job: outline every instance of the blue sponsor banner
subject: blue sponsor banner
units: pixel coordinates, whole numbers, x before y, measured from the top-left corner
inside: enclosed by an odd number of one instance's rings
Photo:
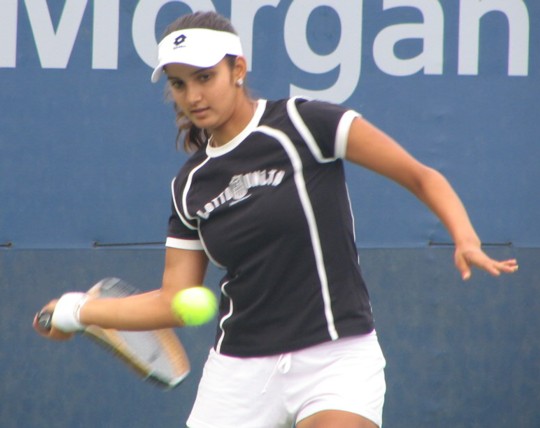
[[[229,17],[241,35],[250,67],[248,83],[255,97],[280,98],[299,94],[346,104],[386,131],[421,160],[444,172],[462,197],[483,240],[488,243],[539,246],[540,172],[540,120],[539,41],[540,3],[520,0],[463,0],[459,1],[399,0],[214,0],[167,1],[163,0],[72,0],[64,2],[40,0],[1,0],[0,11],[0,246],[18,248],[81,248],[97,245],[163,242],[170,209],[169,182],[187,156],[174,148],[176,132],[172,107],[165,99],[164,83],[150,84],[151,65],[155,62],[156,44],[165,26],[177,16],[195,10],[215,10]],[[444,228],[419,202],[392,182],[350,165],[347,170],[360,247],[407,247],[450,242]]]

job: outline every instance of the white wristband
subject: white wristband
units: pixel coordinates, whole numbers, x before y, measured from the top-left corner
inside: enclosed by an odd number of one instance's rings
[[[53,313],[51,322],[54,327],[66,333],[80,331],[85,329],[85,325],[80,322],[80,310],[88,298],[87,293],[77,292],[70,292],[61,296],[56,305]]]

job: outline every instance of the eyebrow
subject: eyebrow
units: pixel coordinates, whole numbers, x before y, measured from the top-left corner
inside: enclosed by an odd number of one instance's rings
[[[205,72],[214,68],[213,66],[209,67],[206,67],[198,69],[190,73],[190,76],[192,76]],[[179,77],[171,76],[167,75],[168,76],[168,80],[183,80]]]
[[[212,69],[214,68],[212,67],[204,67],[206,68],[202,68],[195,71],[190,74],[192,75],[198,74]]]

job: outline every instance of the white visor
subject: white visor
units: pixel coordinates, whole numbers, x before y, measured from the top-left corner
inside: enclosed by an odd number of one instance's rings
[[[158,81],[162,74],[164,65],[175,63],[186,64],[198,67],[211,67],[215,65],[224,58],[227,54],[232,55],[239,56],[243,55],[240,39],[237,35],[229,32],[197,28],[176,31],[166,36],[158,45],[158,64],[152,73],[151,80],[154,83]]]

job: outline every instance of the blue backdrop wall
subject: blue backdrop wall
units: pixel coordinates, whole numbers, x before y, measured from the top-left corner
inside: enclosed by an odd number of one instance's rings
[[[214,326],[177,331],[188,347],[194,365],[191,377],[179,388],[166,394],[140,382],[102,351],[81,340],[58,344],[42,340],[31,331],[32,314],[46,301],[68,290],[84,289],[103,276],[121,276],[144,290],[159,286],[169,202],[169,183],[186,156],[176,150],[173,108],[165,98],[163,83],[149,83],[157,42],[166,24],[185,12],[214,9],[230,17],[242,37],[250,68],[248,83],[255,97],[276,98],[302,94],[348,105],[393,136],[415,156],[443,172],[459,192],[488,251],[496,257],[518,257],[521,269],[515,276],[495,279],[479,273],[464,285],[453,267],[449,237],[437,219],[410,195],[391,182],[354,166],[347,169],[363,269],[371,292],[380,337],[388,362],[388,391],[385,418],[386,427],[535,427],[540,426],[539,300],[540,210],[540,114],[540,4],[532,0],[212,0],[93,0],[1,0],[0,5],[0,361],[0,425],[4,427],[182,426],[190,407]],[[215,288],[221,272],[211,268],[206,283]]]

